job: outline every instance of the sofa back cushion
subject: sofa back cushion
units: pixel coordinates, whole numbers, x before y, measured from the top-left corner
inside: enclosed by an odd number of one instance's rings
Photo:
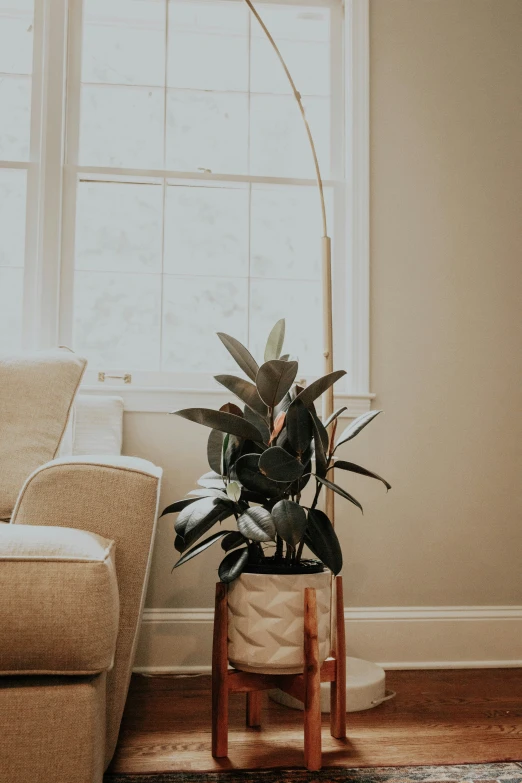
[[[25,480],[35,469],[55,457],[58,451],[67,423],[71,407],[87,362],[65,348],[51,351],[5,356],[0,356],[0,520],[10,517],[20,490]]]

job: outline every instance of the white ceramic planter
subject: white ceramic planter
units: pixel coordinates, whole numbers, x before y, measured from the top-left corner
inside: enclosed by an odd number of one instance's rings
[[[329,654],[330,612],[330,572],[326,570],[321,573],[293,575],[276,575],[244,573],[228,586],[228,655],[231,665],[240,670],[268,674],[290,674],[302,672],[304,664],[303,644],[304,638],[304,591],[306,587],[316,588],[319,652],[321,664]]]

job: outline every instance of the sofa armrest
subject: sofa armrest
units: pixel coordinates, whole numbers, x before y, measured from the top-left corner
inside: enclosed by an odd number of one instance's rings
[[[148,577],[158,509],[161,469],[143,459],[121,456],[78,456],[56,459],[39,468],[25,482],[13,513],[12,524],[45,525],[83,529],[114,541],[116,546],[116,569],[120,599],[120,621],[114,668],[108,673],[107,710],[107,762],[114,750],[131,674]]]

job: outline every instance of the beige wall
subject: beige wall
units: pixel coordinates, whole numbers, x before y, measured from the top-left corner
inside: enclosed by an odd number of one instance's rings
[[[522,604],[522,425],[520,398],[522,202],[522,0],[371,0],[371,237],[372,391],[377,393],[376,404],[386,410],[347,453],[388,478],[394,486],[390,493],[368,480],[353,478],[349,487],[365,506],[365,517],[339,503],[337,523],[345,554],[346,603],[353,606],[416,606]],[[163,504],[181,497],[206,468],[204,429],[163,414],[128,413],[125,417],[124,450],[147,457],[165,467]],[[147,604],[151,607],[210,607],[219,556],[217,547],[171,575],[174,560],[172,518],[161,519]]]

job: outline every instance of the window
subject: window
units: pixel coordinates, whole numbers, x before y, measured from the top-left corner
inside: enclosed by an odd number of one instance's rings
[[[68,344],[89,358],[88,382],[96,383],[98,372],[115,375],[132,374],[132,387],[213,389],[212,374],[233,369],[229,357],[213,333],[220,330],[235,335],[259,355],[270,327],[280,316],[287,319],[287,348],[299,357],[304,376],[322,373],[320,236],[321,217],[312,157],[296,102],[276,55],[243,0],[42,0],[41,20],[33,23],[32,0],[0,0],[0,218],[9,230],[0,232],[0,350],[38,344]],[[352,159],[352,149],[359,141],[354,133],[354,56],[364,56],[355,8],[367,24],[367,0],[351,0],[346,18],[340,0],[266,0],[255,5],[278,44],[301,93],[317,149],[326,196],[329,233],[333,241],[337,366],[362,365],[345,391],[368,393],[365,371],[367,296],[363,258],[361,275],[351,262],[356,236],[365,230],[345,181],[349,170],[353,184],[365,166]],[[42,134],[30,117],[32,52],[42,49],[35,68],[43,110]],[[38,230],[26,231],[26,216],[36,209]],[[51,69],[44,52],[55,51]],[[41,298],[34,308],[34,288]],[[349,300],[359,296],[356,309]]]

